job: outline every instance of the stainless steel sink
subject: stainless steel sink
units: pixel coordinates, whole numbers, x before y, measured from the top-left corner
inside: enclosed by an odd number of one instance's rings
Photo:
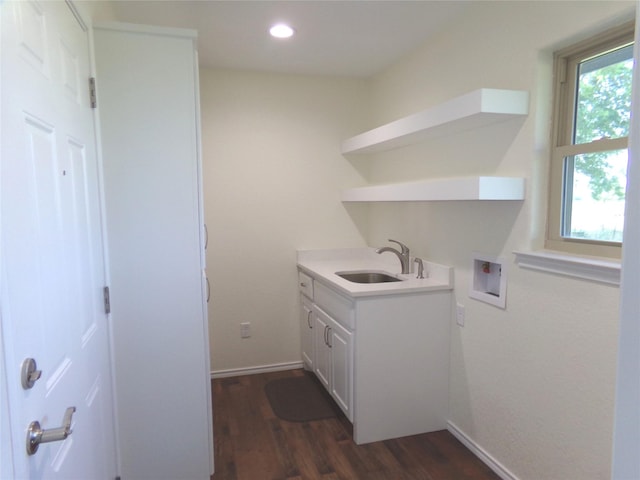
[[[336,274],[342,278],[351,282],[365,284],[377,283],[394,282],[403,281],[400,279],[383,272],[367,271],[361,271],[357,272],[336,272]]]

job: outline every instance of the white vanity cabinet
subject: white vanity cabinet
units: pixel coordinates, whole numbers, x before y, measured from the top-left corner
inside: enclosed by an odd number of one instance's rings
[[[451,298],[450,291],[442,290],[430,292],[356,298],[356,324],[354,350],[356,354],[354,361],[354,440],[358,444],[446,429],[448,416],[449,384],[450,309]]]
[[[388,289],[381,293],[364,293],[355,286],[352,293],[330,280],[331,275],[324,272],[316,275],[312,269],[303,268],[304,274],[313,279],[312,319],[314,346],[313,371],[354,426],[354,442],[360,444],[445,429],[448,415],[448,394],[451,293],[450,280],[445,280],[440,284],[417,291],[411,289],[411,282],[396,290]],[[329,271],[348,270],[347,268],[332,267]]]

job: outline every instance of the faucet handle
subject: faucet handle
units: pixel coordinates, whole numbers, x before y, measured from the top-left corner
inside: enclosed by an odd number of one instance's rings
[[[398,244],[401,248],[402,254],[404,255],[409,254],[409,247],[408,247],[402,243],[396,240],[390,239],[387,240],[390,242],[392,242]]]
[[[416,278],[419,279],[424,279],[424,264],[422,259],[417,257],[414,258],[414,263],[418,263],[418,270]]]

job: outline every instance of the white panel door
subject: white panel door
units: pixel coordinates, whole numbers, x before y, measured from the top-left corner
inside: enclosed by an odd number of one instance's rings
[[[1,305],[3,350],[9,422],[2,424],[2,438],[11,438],[12,453],[2,452],[3,471],[12,470],[16,478],[68,478],[85,479],[114,478],[116,474],[113,411],[107,321],[102,299],[105,276],[94,118],[89,102],[90,53],[87,30],[65,1],[21,1],[0,3],[2,26],[2,113],[0,189],[1,215]],[[72,434],[62,441],[41,444],[32,456],[26,451],[26,430],[31,421],[38,421],[44,430],[61,427],[65,410],[75,406],[71,424]],[[23,359],[33,357],[42,373],[31,389],[22,388],[20,370]]]

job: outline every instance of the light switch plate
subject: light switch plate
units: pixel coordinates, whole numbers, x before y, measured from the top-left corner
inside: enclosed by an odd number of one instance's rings
[[[244,322],[240,324],[240,328],[241,338],[248,338],[251,336],[250,327],[250,322]]]

